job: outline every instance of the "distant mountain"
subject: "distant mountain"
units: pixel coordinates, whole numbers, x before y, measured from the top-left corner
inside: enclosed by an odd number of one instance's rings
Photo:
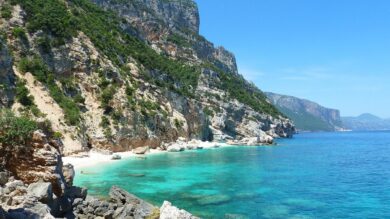
[[[374,115],[367,113],[366,113],[356,117],[342,117],[343,124],[345,128],[358,131],[371,130],[390,130],[390,119],[383,119]]]
[[[342,123],[339,110],[331,109],[322,106],[314,102],[308,100],[302,99],[296,97],[277,94],[268,92],[266,94],[269,99],[280,111],[291,119],[292,119],[295,124],[297,129],[303,131],[336,131],[342,129]]]

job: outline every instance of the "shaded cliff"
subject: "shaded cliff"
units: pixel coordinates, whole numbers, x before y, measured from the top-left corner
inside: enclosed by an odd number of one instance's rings
[[[291,119],[299,130],[306,131],[336,131],[342,129],[342,123],[339,110],[331,109],[322,106],[318,104],[311,101],[290,96],[276,94],[274,93],[266,93],[268,97],[275,106],[283,113]]]
[[[221,47],[216,47],[199,34],[199,15],[196,4],[192,1],[141,0],[133,1],[111,0],[63,0],[13,0],[0,2],[9,13],[1,18],[2,40],[2,57],[0,64],[6,67],[0,73],[1,81],[7,85],[0,88],[1,101],[0,105],[12,108],[15,112],[28,115],[37,120],[47,120],[65,143],[64,153],[68,154],[94,148],[116,151],[125,151],[142,146],[159,147],[168,142],[174,142],[180,137],[187,139],[214,140],[237,139],[260,136],[289,137],[295,132],[291,122],[269,103],[265,95],[257,88],[246,81],[238,72],[234,55]]]

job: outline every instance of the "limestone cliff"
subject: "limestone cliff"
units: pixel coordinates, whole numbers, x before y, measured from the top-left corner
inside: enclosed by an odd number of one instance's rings
[[[311,101],[290,96],[283,95],[272,93],[266,93],[269,98],[276,107],[287,116],[293,120],[297,128],[298,129],[304,131],[336,131],[342,129],[342,122],[340,116],[340,111],[335,109],[330,109],[322,106],[316,103]]]
[[[268,101],[264,94],[257,88],[245,80],[238,72],[234,55],[222,47],[216,47],[199,34],[199,14],[196,3],[190,0],[139,0],[133,1],[111,0],[48,0],[15,0],[13,4],[3,0],[0,4],[9,11],[8,16],[2,16],[0,24],[3,33],[0,65],[5,67],[0,70],[0,80],[5,86],[0,87],[0,106],[12,107],[18,113],[27,114],[41,121],[46,120],[50,121],[52,127],[62,139],[65,146],[63,152],[69,154],[93,148],[117,151],[124,151],[146,145],[153,148],[160,147],[163,143],[176,141],[180,136],[186,139],[215,140],[238,139],[261,136],[284,137],[291,137],[294,132],[294,127],[290,120],[281,115]]]
[[[12,105],[14,97],[14,93],[13,91],[15,83],[15,75],[13,74],[12,65],[12,58],[9,52],[9,51],[8,47],[4,38],[0,36],[0,107],[9,107]]]

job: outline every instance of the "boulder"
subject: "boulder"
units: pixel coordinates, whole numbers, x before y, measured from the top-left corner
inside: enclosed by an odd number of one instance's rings
[[[53,199],[53,194],[52,187],[51,183],[41,182],[37,182],[39,183],[33,183],[28,186],[27,190],[28,194],[32,196],[37,197],[40,202],[45,203],[50,203]]]
[[[180,152],[185,150],[185,149],[184,145],[178,144],[179,143],[176,143],[169,145],[167,149],[168,152]]]
[[[83,200],[87,197],[87,188],[78,187],[74,186],[70,187],[68,187],[65,191],[65,195],[71,199],[75,199],[80,198]]]
[[[144,154],[148,152],[149,150],[149,146],[144,146],[146,147],[140,147],[133,149],[133,153],[138,154]]]
[[[194,139],[192,140],[191,141],[187,143],[186,148],[188,150],[204,149],[203,148],[203,147],[199,145],[203,142]]]
[[[188,212],[184,210],[181,210],[174,206],[169,202],[168,201],[164,201],[164,202],[160,209],[160,219],[197,219],[199,218],[194,216]]]
[[[118,154],[114,154],[111,159],[114,160],[120,160],[123,158]]]
[[[62,170],[65,181],[67,186],[69,187],[73,186],[73,181],[75,176],[75,172],[74,168],[72,164],[65,164],[67,165],[63,165]]]
[[[8,174],[5,172],[0,172],[0,186],[4,186],[8,181]]]
[[[51,210],[48,205],[42,203],[36,202],[32,203],[29,204],[29,205],[22,208],[12,209],[8,211],[8,218],[23,219],[25,218],[30,219],[28,218],[35,219],[41,219],[39,218],[46,219],[55,219],[50,213]]]
[[[122,216],[117,218],[127,218],[124,216],[129,216],[133,215],[135,219],[136,218],[143,218],[152,215],[154,211],[155,207],[149,203],[119,188],[120,187],[113,186],[110,190],[109,194],[111,201],[117,204],[118,204],[119,208],[115,211],[114,218],[115,218],[116,214]]]
[[[14,181],[9,182],[5,184],[5,187],[4,192],[7,193],[7,194],[12,192],[19,188],[20,188],[24,187],[24,183],[22,181],[18,180],[14,180]]]

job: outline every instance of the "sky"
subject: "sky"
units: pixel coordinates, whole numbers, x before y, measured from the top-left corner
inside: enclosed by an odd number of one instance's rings
[[[342,116],[355,116],[365,113],[371,113],[384,118],[390,118],[390,1],[385,0],[210,0],[196,0],[200,11],[201,24],[200,33],[217,46],[223,46],[236,55],[239,71],[247,79],[253,82],[262,90],[290,95],[311,100],[319,103],[324,106],[341,110]]]

